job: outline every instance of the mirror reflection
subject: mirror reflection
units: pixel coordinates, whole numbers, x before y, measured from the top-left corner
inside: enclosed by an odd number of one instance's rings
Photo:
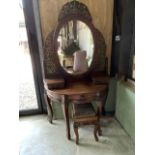
[[[93,58],[94,46],[94,42],[92,34],[90,29],[84,22],[77,20],[72,20],[64,24],[60,30],[57,40],[58,44],[58,55],[61,66],[69,73],[72,74],[80,74],[86,72],[91,64]]]

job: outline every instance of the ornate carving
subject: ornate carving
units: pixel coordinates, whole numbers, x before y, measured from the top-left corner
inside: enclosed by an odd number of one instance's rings
[[[92,21],[92,18],[90,13],[86,5],[80,2],[76,1],[71,1],[73,2],[69,2],[64,5],[61,10],[59,15],[58,20],[59,22],[63,20],[65,18],[72,15],[73,16],[80,16],[87,19],[87,20]]]
[[[94,67],[96,70],[97,71],[105,71],[105,65],[106,51],[106,46],[104,38],[101,32],[97,29],[96,28],[96,33],[98,42],[96,43],[98,43],[97,60],[96,65],[95,63]]]
[[[57,27],[53,31],[49,33],[45,41],[44,50],[44,61],[45,77],[48,78],[54,78],[60,76],[62,76],[66,78],[67,79],[71,79],[87,77],[87,74],[88,76],[90,72],[101,72],[105,71],[106,66],[105,68],[106,49],[104,37],[103,37],[101,32],[95,28],[92,22],[92,18],[88,9],[84,4],[76,1],[71,1],[73,2],[66,3],[62,8],[59,15],[59,22]],[[85,74],[77,76],[74,76],[65,72],[61,66],[59,62],[59,61],[56,49],[57,47],[57,37],[59,33],[61,26],[70,18],[82,20],[88,25],[91,30],[95,41],[95,45],[93,61],[91,66],[89,68],[88,72]]]
[[[58,72],[58,68],[56,62],[55,64],[56,55],[54,51],[53,52],[54,41],[52,41],[54,36],[54,31],[53,31],[49,33],[45,41],[44,50],[44,61],[45,73],[46,75],[50,75],[57,74]]]

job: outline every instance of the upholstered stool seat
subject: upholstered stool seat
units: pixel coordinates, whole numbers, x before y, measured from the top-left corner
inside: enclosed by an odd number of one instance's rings
[[[73,126],[76,137],[76,144],[78,144],[79,139],[78,128],[79,126],[84,125],[94,125],[94,136],[96,141],[98,141],[97,132],[99,133],[99,136],[101,132],[100,131],[99,114],[96,112],[95,111],[91,103],[83,103],[79,104],[75,103],[77,104],[72,104],[73,110]]]

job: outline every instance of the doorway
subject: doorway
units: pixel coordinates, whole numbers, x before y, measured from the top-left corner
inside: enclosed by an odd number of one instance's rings
[[[26,29],[25,23],[25,19],[24,17],[22,8],[20,8],[20,13],[19,30],[19,109],[20,111],[27,110],[38,109],[38,103],[36,95],[35,87],[34,83],[33,72],[32,67],[31,58],[28,41]]]
[[[33,19],[28,19],[27,12],[33,12],[33,7],[28,7],[25,11],[26,1],[22,1],[20,0],[19,3],[19,69],[19,115],[36,114],[42,113],[43,111],[42,105],[44,101],[42,95],[43,97],[43,88],[41,84],[42,84],[42,77],[40,63],[38,44],[36,37],[36,35],[33,39],[30,35],[30,26],[32,29],[32,27],[29,23],[30,20],[35,20]],[[35,24],[33,24],[34,28],[35,30]]]

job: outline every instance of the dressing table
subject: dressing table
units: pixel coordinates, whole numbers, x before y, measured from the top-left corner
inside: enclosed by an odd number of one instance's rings
[[[55,102],[62,104],[66,126],[67,134],[67,138],[70,139],[70,128],[68,107],[70,102],[86,103],[87,102],[95,101],[100,110],[100,114],[102,114],[104,104],[103,102],[107,94],[108,88],[109,77],[107,75],[107,63],[105,53],[105,42],[104,38],[99,30],[95,28],[92,22],[92,18],[90,13],[86,5],[80,2],[76,1],[72,1],[65,4],[62,8],[59,14],[58,21],[57,25],[54,30],[50,32],[46,39],[44,47],[44,84],[45,92],[44,94],[46,101],[49,121],[52,123],[53,116],[52,103]],[[65,61],[70,61],[66,59],[72,57],[73,59],[73,63],[77,69],[81,61],[86,61],[88,65],[88,69],[85,71],[79,69],[83,68],[80,66],[77,73],[72,66],[69,68],[65,66],[62,60],[62,55],[66,56],[65,57]],[[83,51],[86,51],[86,55],[84,60],[79,59],[79,62],[74,63],[74,53],[79,51],[81,55]]]

